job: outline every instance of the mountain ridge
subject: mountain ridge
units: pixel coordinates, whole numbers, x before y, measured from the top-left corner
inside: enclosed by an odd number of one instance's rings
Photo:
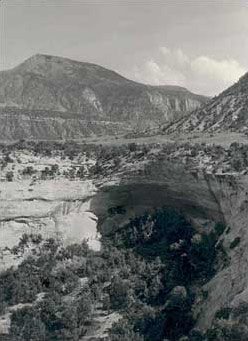
[[[114,70],[109,69],[105,66],[101,66],[95,63],[80,61],[73,59],[71,59],[66,57],[54,56],[56,55],[41,54],[37,53],[28,58],[18,65],[11,69],[0,71],[0,75],[2,71],[3,72],[14,70],[26,65],[35,64],[36,60],[38,63],[39,61],[43,62],[48,60],[53,61],[60,62],[58,63],[66,62],[80,66],[85,65],[83,66],[93,67],[97,69],[101,69],[114,75],[123,80],[127,80],[130,84],[131,82],[137,85],[144,86],[148,86],[152,88],[159,88],[169,90],[179,90],[183,92],[185,91],[186,92],[194,95],[197,96],[203,97],[207,99],[210,96],[206,96],[199,94],[195,93],[184,87],[179,85],[161,84],[156,85],[152,85],[148,83],[142,83],[128,78],[122,75],[118,72]]]
[[[214,97],[202,107],[195,110],[188,116],[181,118],[175,122],[164,128],[164,131],[168,133],[180,132],[184,133],[197,132],[203,132],[214,133],[227,132],[248,133],[248,71],[235,83],[217,96]]]

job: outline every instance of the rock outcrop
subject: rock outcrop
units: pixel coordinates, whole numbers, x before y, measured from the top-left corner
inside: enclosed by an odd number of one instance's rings
[[[96,228],[97,222],[97,218],[90,210],[91,197],[95,192],[95,186],[89,181],[72,181],[60,179],[62,180],[50,180],[39,182],[30,186],[30,181],[15,182],[0,182],[0,199],[1,203],[0,214],[0,250],[1,254],[0,271],[20,262],[22,257],[12,254],[9,250],[17,245],[23,234],[40,234],[44,239],[51,238],[58,238],[66,245],[82,242],[84,239],[89,241],[89,246],[95,250],[100,249],[100,245]]]

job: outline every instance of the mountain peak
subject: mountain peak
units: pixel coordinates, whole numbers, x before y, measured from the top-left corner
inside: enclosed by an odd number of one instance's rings
[[[39,54],[39,53],[33,55],[27,59],[17,67],[17,68],[24,65],[28,65],[33,64],[31,65],[40,64],[55,64],[68,65],[76,67],[89,67],[101,69],[105,69],[105,68],[96,64],[87,62],[70,59],[71,58],[57,56],[45,54]]]
[[[13,69],[15,71],[17,71],[21,74],[32,73],[43,77],[48,80],[52,82],[56,81],[58,79],[64,79],[65,82],[72,78],[81,82],[84,80],[88,80],[90,81],[95,80],[94,82],[101,81],[105,80],[113,82],[133,82],[128,80],[116,72],[95,64],[91,63],[72,60],[68,58],[55,56],[51,55],[41,54],[35,54]]]
[[[56,64],[56,57],[48,55],[42,54],[35,54],[27,59],[19,65],[13,69],[21,72],[21,73],[25,72],[42,73],[46,73],[51,66],[51,64]]]
[[[65,60],[73,62],[77,62],[72,60],[71,60],[67,58],[52,55],[44,54],[43,54],[38,53],[33,55],[24,61],[24,63],[29,62],[46,62],[59,60],[61,61]]]
[[[53,56],[44,54],[35,54],[33,55],[27,59],[22,63],[20,65],[33,63],[37,63],[48,62],[53,60],[57,57]]]
[[[37,54],[32,55],[29,59],[28,57],[28,60],[32,60],[32,59],[34,60],[45,59],[47,58],[48,60],[54,57],[55,56],[50,55],[37,53]]]
[[[33,55],[27,59],[16,68],[25,67],[27,67],[41,65],[45,64],[58,63],[64,63],[68,62],[73,63],[79,63],[66,58],[49,55],[43,54],[36,54],[34,55]]]

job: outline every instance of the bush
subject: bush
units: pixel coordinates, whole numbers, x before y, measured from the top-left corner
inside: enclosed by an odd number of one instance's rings
[[[191,309],[192,302],[188,299],[183,299],[179,297],[175,297],[175,298],[171,300],[165,309],[164,332],[164,336],[172,340],[177,340],[182,336],[188,334],[192,328],[194,324],[193,315]]]
[[[136,333],[132,330],[132,326],[129,322],[129,321],[122,320],[114,324],[110,331],[110,341],[144,341],[144,339],[140,334]]]
[[[6,174],[6,179],[8,182],[12,182],[13,180],[14,175],[12,171],[8,171]]]
[[[230,249],[234,249],[237,245],[238,246],[241,240],[241,238],[240,237],[236,237],[231,243],[230,245]]]
[[[135,152],[137,150],[137,146],[136,143],[131,143],[127,146],[129,147],[129,151],[131,152]]]
[[[212,277],[215,272],[214,267],[214,263],[216,256],[216,252],[215,248],[216,238],[214,233],[208,234],[203,234],[200,243],[195,243],[191,246],[190,255],[190,260],[192,269],[190,275],[197,279],[201,279],[205,281]]]
[[[14,311],[11,316],[11,322],[10,333],[16,340],[25,341],[46,341],[46,329],[44,324],[41,320],[39,313],[35,308],[29,307],[24,307],[24,308]]]
[[[205,335],[206,340],[209,341],[217,341],[220,339],[217,339],[218,335],[218,331],[217,328],[210,328],[212,329],[208,329]]]
[[[226,225],[224,223],[220,222],[216,224],[215,227],[215,231],[217,236],[220,237],[222,235],[226,228]]]
[[[111,308],[116,309],[122,309],[126,307],[127,306],[130,292],[129,291],[129,283],[119,278],[114,278],[112,281],[109,292]]]
[[[196,330],[192,330],[189,335],[189,341],[204,341],[204,337],[200,331]]]
[[[29,167],[24,168],[22,172],[22,175],[26,175],[31,176],[35,173],[36,173],[36,169],[35,171],[34,168],[31,166],[27,166]]]
[[[215,318],[218,319],[229,319],[230,314],[231,312],[231,308],[227,307],[224,307],[222,308],[215,313]]]

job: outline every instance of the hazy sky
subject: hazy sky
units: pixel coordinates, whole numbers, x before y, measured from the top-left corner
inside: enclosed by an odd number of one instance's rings
[[[152,84],[174,84],[184,86],[195,92],[211,95],[216,94],[237,80],[244,73],[248,70],[248,0],[242,0],[97,0],[0,0],[0,18],[1,22],[0,31],[0,69],[11,68],[36,53],[42,53],[63,56],[82,61],[93,62],[112,69],[134,80]]]

